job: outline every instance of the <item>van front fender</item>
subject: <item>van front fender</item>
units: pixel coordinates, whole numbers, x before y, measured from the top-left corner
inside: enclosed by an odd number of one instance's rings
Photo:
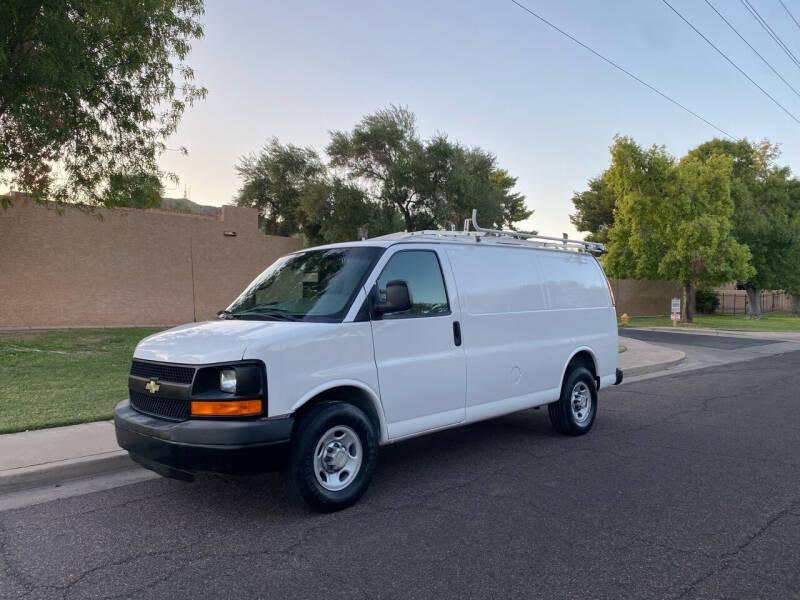
[[[341,379],[327,382],[308,391],[295,403],[291,406],[291,414],[295,413],[310,401],[324,393],[333,391],[342,388],[358,388],[370,402],[378,417],[380,429],[379,434],[379,442],[384,443],[388,438],[388,430],[382,405],[378,394],[368,385],[361,381],[349,379]]]

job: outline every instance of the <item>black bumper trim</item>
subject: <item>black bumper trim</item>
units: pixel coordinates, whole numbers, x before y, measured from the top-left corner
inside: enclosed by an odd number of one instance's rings
[[[622,369],[618,368],[616,370],[616,377],[615,384],[613,385],[618,385],[622,383],[623,379],[623,373]]]
[[[129,451],[133,460],[165,476],[190,481],[195,473],[202,472],[245,475],[261,473],[279,469],[286,463],[294,421],[293,417],[228,421],[218,420],[189,420],[177,423],[142,414],[131,408],[128,401],[122,401],[115,409],[115,425],[117,440],[120,446]]]

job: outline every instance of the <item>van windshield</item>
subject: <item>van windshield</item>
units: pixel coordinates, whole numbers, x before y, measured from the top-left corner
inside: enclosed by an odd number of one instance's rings
[[[383,248],[370,246],[312,250],[296,253],[279,259],[252,282],[221,316],[225,318],[241,318],[275,320],[296,320],[329,322],[342,321],[369,271],[382,252]]]

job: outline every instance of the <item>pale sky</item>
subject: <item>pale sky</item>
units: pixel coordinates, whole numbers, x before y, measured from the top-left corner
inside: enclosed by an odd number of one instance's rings
[[[675,156],[717,135],[714,130],[616,70],[506,0],[424,1],[207,1],[204,39],[195,43],[189,59],[199,83],[208,87],[208,98],[187,110],[179,129],[167,145],[188,147],[188,157],[167,151],[161,166],[180,175],[180,184],[165,191],[167,196],[182,196],[185,185],[193,202],[217,205],[231,202],[240,184],[234,168],[239,156],[258,150],[272,135],[284,142],[324,149],[331,129],[349,129],[365,114],[394,103],[415,111],[423,138],[440,131],[465,144],[480,146],[496,154],[500,165],[519,178],[518,187],[535,213],[525,225],[550,234],[576,233],[569,221],[572,191],[585,189],[586,181],[606,168],[613,134],[632,135],[641,145],[662,144]],[[782,161],[800,173],[800,127],[704,42],[660,0],[520,0],[531,9],[735,136],[782,143]],[[787,88],[703,1],[670,0],[674,6],[793,114],[800,115],[800,98]],[[800,91],[800,68],[787,57],[740,3],[733,0],[710,0],[791,84]],[[800,31],[776,0],[749,0],[780,37],[800,57]],[[783,0],[799,20],[799,0]]]

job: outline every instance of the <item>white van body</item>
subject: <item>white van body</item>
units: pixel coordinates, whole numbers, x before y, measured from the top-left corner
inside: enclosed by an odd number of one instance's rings
[[[403,233],[361,242],[323,246],[316,250],[375,245],[383,251],[341,322],[265,321],[219,319],[177,327],[145,338],[135,349],[134,359],[186,365],[221,363],[252,359],[264,362],[269,396],[263,420],[290,416],[325,392],[339,388],[356,391],[370,402],[379,420],[380,445],[553,402],[559,399],[568,365],[578,356],[587,361],[600,389],[618,381],[617,319],[609,286],[597,260],[588,253],[553,248],[507,237],[443,232]],[[382,272],[398,254],[413,251],[431,252],[439,263],[449,305],[447,313],[419,318],[364,319],[362,309]],[[459,345],[453,337],[458,325],[462,334]]]
[[[617,364],[617,333],[613,295],[598,261],[587,252],[602,250],[599,244],[477,228],[474,212],[472,224],[479,231],[400,233],[373,240],[312,248],[283,257],[267,269],[215,320],[173,328],[144,339],[135,350],[128,381],[129,398],[115,406],[116,439],[136,462],[165,476],[191,481],[197,473],[254,474],[281,468],[288,493],[317,511],[334,511],[355,503],[367,488],[376,467],[379,445],[548,403],[550,423],[560,433],[577,437],[590,431],[597,413],[597,390],[623,379]]]

